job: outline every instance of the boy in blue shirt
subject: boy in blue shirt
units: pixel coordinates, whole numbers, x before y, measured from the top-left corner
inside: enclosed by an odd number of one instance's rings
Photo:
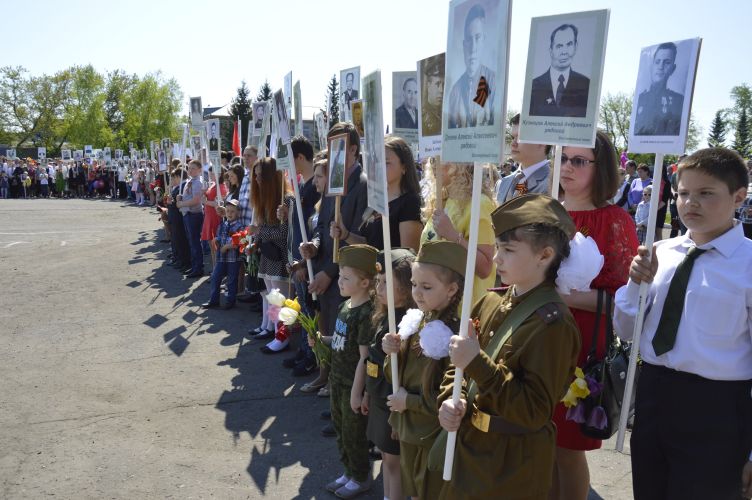
[[[752,314],[752,241],[744,237],[742,225],[733,216],[746,197],[749,174],[739,154],[724,148],[709,148],[697,152],[682,160],[678,168],[678,212],[688,231],[686,235],[655,243],[652,260],[642,245],[630,268],[630,282],[616,292],[614,326],[621,339],[631,340],[638,306],[639,284],[644,281],[650,283],[644,325],[639,347],[643,362],[637,387],[634,429],[631,438],[631,458],[635,499],[734,499],[752,496]]]
[[[232,235],[243,229],[243,225],[239,218],[238,200],[229,200],[225,208],[226,218],[218,228],[216,240],[218,250],[215,265],[211,277],[211,296],[209,302],[201,306],[205,309],[220,307],[220,287],[223,278],[227,277],[227,302],[223,309],[230,309],[235,306],[237,290],[238,268],[240,262],[238,248],[233,246]]]

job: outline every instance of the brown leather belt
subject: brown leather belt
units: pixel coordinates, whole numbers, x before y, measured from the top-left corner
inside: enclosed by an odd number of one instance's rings
[[[537,432],[536,430],[532,430],[513,424],[498,416],[491,415],[480,410],[476,407],[473,407],[473,412],[471,418],[471,422],[474,427],[480,431],[514,435],[519,435]]]

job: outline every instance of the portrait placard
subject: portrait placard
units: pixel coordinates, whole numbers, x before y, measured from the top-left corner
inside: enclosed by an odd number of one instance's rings
[[[418,142],[418,125],[419,119],[418,104],[419,94],[418,90],[417,71],[392,72],[392,126],[393,134],[402,138],[411,145],[416,145]]]
[[[530,38],[519,133],[519,142],[567,146],[594,147],[610,11],[606,9],[532,18],[531,23]]]
[[[206,120],[205,124],[207,132],[208,142],[208,150],[210,154],[215,152],[218,154],[220,150],[221,141],[220,138],[220,125],[218,119]]]
[[[450,4],[446,59],[446,66],[442,122],[443,137],[441,151],[442,160],[461,162],[499,162],[504,140],[499,120],[503,120],[504,115],[511,14],[511,0],[452,0]]]
[[[358,134],[361,139],[361,144],[364,140],[363,117],[363,103],[362,99],[358,99],[351,102],[352,123],[355,127]]]
[[[252,104],[253,108],[253,137],[260,137],[264,118],[267,115],[268,111],[267,107],[268,103],[264,101],[259,102],[255,102]]]
[[[328,131],[326,127],[325,120],[323,112],[319,112],[314,114],[314,121],[319,142],[319,148],[324,149],[327,143],[326,138]]]
[[[329,161],[327,185],[327,196],[342,196],[346,194],[346,159],[348,147],[348,134],[340,134],[330,138],[329,143]]]
[[[198,158],[198,156],[201,150],[201,137],[198,135],[194,135],[192,136],[191,137],[191,146],[192,158]]]
[[[71,160],[71,150],[69,149],[65,149],[61,150],[61,158],[64,162],[65,161]]]
[[[157,153],[158,162],[159,168],[159,172],[163,172],[167,171],[168,166],[167,165],[167,160],[166,151],[162,149],[159,149]]]
[[[377,70],[364,77],[362,82],[363,98],[364,133],[365,142],[364,147],[364,160],[367,177],[367,188],[368,206],[381,214],[387,213],[385,186],[386,186],[386,173],[382,97],[381,72]]]
[[[82,161],[84,157],[83,154],[83,150],[74,150],[73,153],[73,159],[78,162]]]
[[[203,114],[202,101],[201,97],[190,97],[190,115],[191,125],[194,127],[201,127],[203,124]]]
[[[120,149],[116,149],[115,152],[115,159],[118,160],[122,160],[123,156],[123,151]]]
[[[6,152],[6,158],[9,159],[14,160],[17,158],[17,154],[15,149],[7,149]]]
[[[105,147],[103,151],[105,166],[109,169],[113,168],[112,167],[112,159],[111,148],[109,147]]]
[[[37,149],[37,153],[38,159],[40,163],[46,163],[46,148],[44,147],[38,147]]]
[[[275,129],[277,132],[277,137],[281,140],[283,144],[288,144],[290,141],[290,134],[289,119],[285,95],[281,89],[273,94],[274,104],[274,109]]]
[[[345,69],[340,71],[340,98],[339,103],[340,117],[340,121],[352,121],[352,114],[351,105],[352,101],[359,99],[360,93],[360,66]]]
[[[303,134],[302,100],[301,93],[300,81],[297,81],[294,85],[293,89],[294,99],[294,109],[295,131],[295,135],[299,135]]]
[[[440,154],[442,137],[441,133],[442,123],[442,114],[445,76],[445,52],[417,62],[418,84],[420,91],[418,105],[419,117],[419,158],[425,158]]]
[[[697,65],[702,39],[695,38],[671,42],[667,42],[643,48],[640,55],[640,61],[630,123],[628,150],[633,153],[650,153],[681,154],[685,152]]]
[[[292,101],[293,89],[292,70],[284,76],[284,84],[283,88],[285,99],[285,106],[284,108],[287,114],[288,123],[292,118]]]
[[[87,158],[91,158],[93,153],[93,147],[90,145],[85,145],[84,150],[84,157]]]

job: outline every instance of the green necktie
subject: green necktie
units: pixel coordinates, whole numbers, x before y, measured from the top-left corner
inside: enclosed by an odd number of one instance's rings
[[[674,346],[683,310],[688,283],[695,259],[707,250],[691,247],[688,251],[687,255],[677,267],[674,275],[670,283],[669,288],[655,336],[652,342],[656,355],[659,356],[671,350]]]

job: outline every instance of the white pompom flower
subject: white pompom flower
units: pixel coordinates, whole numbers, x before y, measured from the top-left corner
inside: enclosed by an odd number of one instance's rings
[[[589,291],[591,283],[600,272],[604,263],[604,257],[600,252],[596,243],[591,237],[586,237],[578,231],[570,242],[570,256],[562,260],[556,279],[557,290],[560,294],[569,295],[571,291]]]
[[[450,339],[454,333],[443,321],[437,320],[426,323],[420,333],[420,345],[423,351],[426,356],[436,360],[449,356],[449,345]]]
[[[424,314],[420,309],[408,309],[398,325],[398,333],[401,339],[402,340],[406,340],[415,333],[416,333],[423,318]]]
[[[269,303],[282,308],[285,304],[286,297],[282,294],[279,289],[275,288],[270,291],[270,292],[266,294],[266,298]]]

